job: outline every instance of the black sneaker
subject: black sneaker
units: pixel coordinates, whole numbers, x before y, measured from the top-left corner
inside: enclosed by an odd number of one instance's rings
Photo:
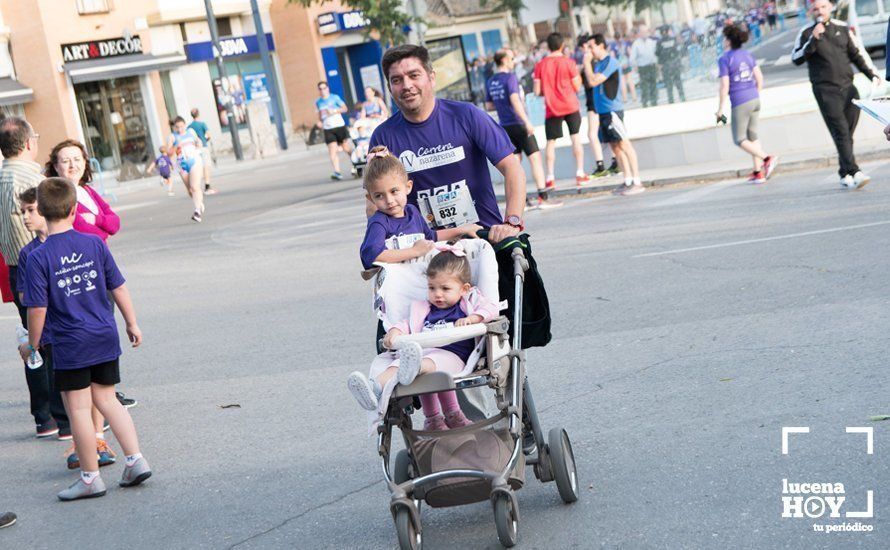
[[[620,173],[620,170],[616,159],[613,158],[612,162],[609,168],[609,172],[610,172],[614,175]]]
[[[138,403],[138,401],[134,399],[126,397],[122,392],[115,392],[116,397],[120,403],[122,405],[126,408],[130,408],[135,407]]]
[[[51,419],[43,423],[36,425],[36,437],[39,439],[47,438],[59,433],[59,429],[55,420],[51,418]]]
[[[0,528],[3,528],[11,526],[16,523],[17,519],[16,515],[11,512],[7,512],[0,515]]]

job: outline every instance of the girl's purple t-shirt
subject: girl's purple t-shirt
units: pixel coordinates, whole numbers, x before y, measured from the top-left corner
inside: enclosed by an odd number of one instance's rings
[[[729,94],[731,105],[735,107],[758,98],[759,94],[754,76],[754,69],[756,65],[756,60],[748,51],[741,49],[731,49],[725,52],[718,60],[719,72],[720,77],[729,76]]]
[[[498,72],[490,78],[486,84],[486,100],[493,103],[497,112],[500,125],[505,127],[518,125],[522,124],[513,107],[510,97],[514,93],[522,96],[516,75],[513,73]]]
[[[472,104],[436,98],[434,110],[428,119],[420,123],[412,123],[405,119],[402,113],[397,113],[375,129],[370,141],[370,147],[384,145],[400,159],[414,185],[408,202],[419,207],[428,224],[436,230],[463,224],[437,225],[431,211],[436,209],[439,197],[468,191],[480,225],[486,228],[503,223],[489,171],[488,161],[495,165],[513,153],[515,148],[504,130],[487,114]]]
[[[116,359],[121,355],[118,333],[108,292],[121,286],[125,282],[106,245],[99,237],[70,230],[63,233],[50,235],[43,244],[35,248],[27,258],[26,281],[23,304],[28,307],[46,307],[51,339],[53,346],[53,364],[55,370],[69,370],[93,366]]]
[[[440,309],[430,303],[430,311],[424,321],[424,326],[423,331],[433,331],[439,328],[446,328],[449,324],[467,316],[461,307],[461,301],[448,308]],[[443,346],[440,349],[452,352],[466,362],[473,350],[475,345],[473,339],[468,339]]]
[[[386,240],[395,237],[420,235],[425,239],[436,242],[436,233],[429,228],[416,206],[407,203],[405,210],[404,217],[400,218],[392,217],[378,211],[368,219],[366,233],[360,248],[360,258],[365,269],[370,269],[376,258],[387,249]]]

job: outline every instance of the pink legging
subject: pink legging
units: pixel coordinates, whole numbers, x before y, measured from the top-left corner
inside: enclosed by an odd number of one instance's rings
[[[425,417],[428,418],[436,416],[444,412],[446,415],[460,410],[457,398],[456,391],[451,391],[421,395],[420,399]],[[464,369],[464,363],[456,355],[449,351],[437,349],[424,350],[424,358],[432,360],[436,367],[436,371],[447,372],[453,375]]]

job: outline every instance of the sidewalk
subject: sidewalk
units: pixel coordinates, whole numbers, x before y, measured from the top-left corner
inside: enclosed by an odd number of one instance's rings
[[[703,183],[735,179],[746,179],[752,170],[750,160],[729,162],[721,160],[712,162],[645,170],[641,170],[643,183],[647,187],[652,187],[693,183]],[[823,149],[798,151],[785,155],[779,154],[779,163],[774,174],[829,168],[838,166],[836,151]],[[558,197],[588,195],[612,191],[624,184],[623,174],[614,176],[592,179],[590,184],[577,188],[574,178],[557,180],[557,188],[549,194]],[[884,146],[859,147],[856,151],[857,162],[890,159],[890,143]],[[505,201],[503,180],[495,181],[495,189],[498,200]],[[531,178],[527,178],[527,195],[535,196],[536,190],[534,182]]]

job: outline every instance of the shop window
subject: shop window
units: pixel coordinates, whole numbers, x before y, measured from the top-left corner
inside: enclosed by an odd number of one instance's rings
[[[228,16],[223,18],[217,18],[216,21],[218,33],[219,37],[224,37],[231,36],[232,34],[231,20]]]
[[[243,75],[250,73],[263,73],[262,63],[258,55],[235,60],[225,60],[225,66],[228,77],[225,81],[220,79],[218,69],[215,62],[208,63],[213,84],[219,121],[223,129],[228,129],[228,120],[225,109],[225,103],[231,99],[237,124],[240,129],[247,126],[246,110],[247,94],[245,88]]]
[[[112,10],[112,0],[76,0],[78,12],[80,15],[106,13]]]

